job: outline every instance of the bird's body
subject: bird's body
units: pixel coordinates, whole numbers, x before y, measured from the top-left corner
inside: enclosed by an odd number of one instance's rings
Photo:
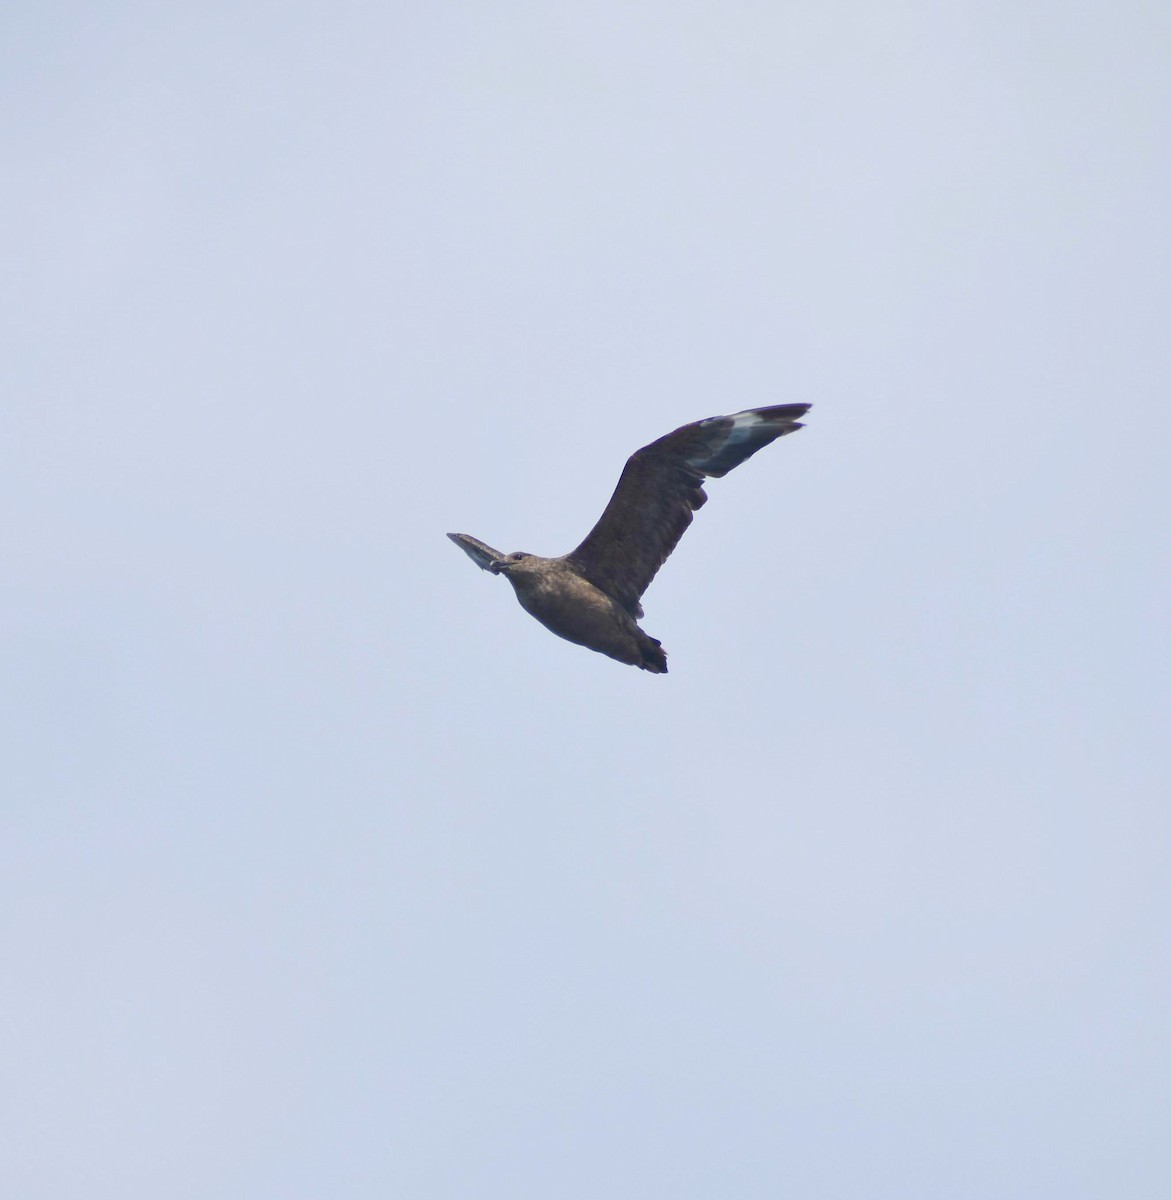
[[[612,597],[587,580],[563,557],[549,559],[531,555],[509,565],[504,572],[513,586],[521,606],[552,632],[569,641],[598,651],[621,662],[659,673],[666,672],[666,657],[659,642],[642,631],[628,611]]]
[[[659,642],[640,629],[636,620],[643,615],[639,599],[707,497],[701,485],[706,476],[720,477],[777,438],[798,429],[808,405],[798,404],[764,408],[703,420],[682,427],[635,452],[628,461],[609,504],[592,531],[575,551],[553,559],[520,552],[504,555],[467,534],[448,534],[481,568],[506,577],[513,586],[522,607],[556,635],[652,673],[667,673],[666,656]]]

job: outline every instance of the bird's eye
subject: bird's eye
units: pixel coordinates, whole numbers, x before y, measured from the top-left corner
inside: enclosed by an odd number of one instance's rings
[[[526,552],[514,552],[512,557],[515,561],[519,561],[525,559],[529,556]]]

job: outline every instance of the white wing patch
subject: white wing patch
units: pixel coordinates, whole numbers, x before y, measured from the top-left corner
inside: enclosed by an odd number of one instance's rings
[[[703,464],[710,461],[713,457],[731,450],[750,439],[756,427],[766,423],[766,419],[756,410],[746,410],[739,413],[710,418],[698,423],[702,426],[729,426],[725,438],[716,454],[700,454],[687,460],[689,464],[702,468]]]
[[[731,415],[732,427],[728,435],[728,442],[735,443],[743,441],[750,433],[754,427],[766,423],[764,418],[758,412],[750,410]]]

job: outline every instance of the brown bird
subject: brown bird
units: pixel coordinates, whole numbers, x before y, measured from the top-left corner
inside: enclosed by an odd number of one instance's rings
[[[811,406],[806,404],[791,404],[749,410],[687,424],[635,452],[627,462],[612,497],[597,524],[575,550],[560,557],[546,558],[524,552],[503,554],[467,534],[447,534],[480,568],[508,578],[522,607],[557,636],[653,673],[667,673],[666,655],[659,641],[645,633],[635,621],[643,616],[640,598],[707,498],[702,486],[704,477],[722,477],[771,442],[802,427],[800,420]]]

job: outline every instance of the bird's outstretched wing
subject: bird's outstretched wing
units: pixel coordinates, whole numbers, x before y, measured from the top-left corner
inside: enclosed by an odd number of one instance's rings
[[[705,477],[722,477],[772,441],[801,427],[800,420],[811,405],[793,404],[748,410],[727,416],[717,416],[686,425],[636,451],[627,462],[612,497],[597,524],[566,560],[584,577],[618,601],[636,618],[643,615],[639,599],[692,521],[694,512],[708,500],[701,483]]]

